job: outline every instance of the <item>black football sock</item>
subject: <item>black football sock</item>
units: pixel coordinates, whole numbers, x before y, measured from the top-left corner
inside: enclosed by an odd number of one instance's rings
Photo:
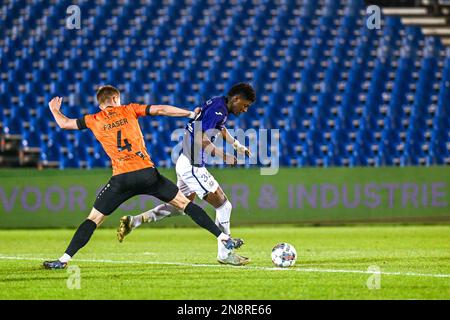
[[[95,230],[97,226],[96,223],[91,220],[87,219],[79,226],[72,239],[65,253],[72,257],[82,248],[87,244]]]
[[[191,217],[194,221],[196,223],[203,228],[206,229],[217,237],[219,237],[219,236],[222,232],[214,222],[202,208],[195,204],[191,202],[186,206],[186,207],[184,212]]]

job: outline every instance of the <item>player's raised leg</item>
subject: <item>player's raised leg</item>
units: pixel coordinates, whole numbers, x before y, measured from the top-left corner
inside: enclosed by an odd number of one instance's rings
[[[187,198],[192,202],[195,198],[195,192],[215,208],[216,208],[216,218],[215,223],[223,233],[230,235],[230,221],[232,206],[221,188],[212,176],[211,176],[204,167],[201,174],[208,178],[207,186],[211,186],[211,190],[205,190],[206,186],[200,185],[198,180],[192,175],[183,178],[184,174],[180,174],[177,183],[178,187],[184,194],[188,194]],[[155,208],[136,216],[125,216],[121,218],[118,234],[119,241],[122,241],[125,236],[133,229],[139,226],[143,223],[160,220],[166,217],[179,215],[181,211],[171,205],[165,204]],[[223,242],[218,239],[218,249],[217,260],[221,263],[235,265],[245,265],[249,263],[251,259],[239,255],[224,246]]]
[[[222,232],[219,228],[203,209],[189,200],[179,189],[173,182],[158,173],[158,179],[156,183],[154,183],[148,191],[148,194],[152,195],[163,201],[168,203],[190,216],[194,221],[197,224],[211,233],[215,235],[217,239],[223,243],[227,249],[236,249],[243,245],[244,242],[240,239],[234,239]]]
[[[167,203],[163,203],[150,210],[146,211],[141,214],[135,216],[131,216],[131,227],[132,229],[136,228],[145,223],[154,222],[159,221],[167,217],[172,217],[186,214],[182,211]],[[194,193],[186,196],[191,202],[196,198]]]
[[[179,189],[190,201],[194,200],[196,194],[209,203],[216,209],[216,224],[225,234],[230,235],[230,219],[232,206],[217,182],[205,167],[193,167],[184,155],[180,155],[176,165],[177,179],[177,185]],[[144,223],[160,220],[167,217],[181,214],[179,210],[173,206],[169,205],[160,205],[155,208],[136,216],[125,216],[121,218],[118,233],[118,237],[119,241],[123,241],[124,237],[137,227]],[[217,258],[220,263],[236,265],[244,265],[249,263],[250,259],[236,254],[225,247],[222,241],[218,240],[218,251]],[[202,177],[203,183],[201,181],[198,177]]]
[[[117,235],[119,242],[122,242],[127,235],[134,229],[137,228],[143,224],[153,222],[159,221],[167,217],[179,216],[180,215],[185,215],[185,213],[172,205],[167,203],[163,203],[151,209],[140,214],[135,216],[129,215],[121,217],[119,227],[117,231]],[[186,197],[191,201],[193,201],[195,197],[195,193]]]
[[[158,221],[170,216],[184,215],[184,212],[167,203],[164,203],[153,208],[138,215],[134,216],[129,215],[121,217],[119,227],[117,231],[117,235],[119,242],[122,242],[127,235],[134,229],[144,224]],[[195,190],[191,190],[188,185],[183,180],[182,176],[187,170],[191,170],[184,164],[182,156],[177,161],[176,167],[177,175],[177,187],[190,201],[194,201],[196,195]],[[183,162],[183,165],[179,164]]]
[[[150,222],[154,222],[159,221],[169,216],[177,216],[186,214],[168,203],[163,203],[150,210],[143,213],[139,215],[134,217],[135,218],[133,222],[133,228],[139,227],[140,224]],[[193,200],[188,197],[191,201]]]

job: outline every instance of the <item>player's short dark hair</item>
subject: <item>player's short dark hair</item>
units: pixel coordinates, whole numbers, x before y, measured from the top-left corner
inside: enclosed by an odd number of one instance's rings
[[[228,98],[238,95],[247,100],[253,103],[256,99],[256,94],[254,88],[248,83],[238,83],[232,86],[232,87],[227,94]]]
[[[103,104],[110,100],[112,97],[116,96],[120,96],[120,91],[116,88],[110,85],[104,85],[106,86],[101,86],[97,91],[97,95],[96,95],[98,103],[101,104]]]

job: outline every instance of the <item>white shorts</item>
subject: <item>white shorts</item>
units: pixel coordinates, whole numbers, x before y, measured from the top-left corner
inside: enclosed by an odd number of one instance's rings
[[[202,199],[209,193],[214,192],[218,189],[219,185],[215,179],[208,171],[205,167],[200,167],[192,166],[189,159],[183,154],[181,154],[178,159],[176,164],[177,184],[178,187],[183,194],[187,196],[193,194],[191,193],[196,193],[198,197]]]

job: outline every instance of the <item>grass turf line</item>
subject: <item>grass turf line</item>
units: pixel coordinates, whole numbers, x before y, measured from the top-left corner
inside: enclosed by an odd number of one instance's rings
[[[96,231],[91,241],[75,258],[70,265],[77,265],[81,272],[81,289],[69,290],[66,284],[69,274],[66,270],[49,271],[41,269],[41,259],[59,257],[72,237],[74,230],[0,230],[0,299],[7,299],[450,299],[450,278],[440,276],[450,275],[450,226],[370,226],[303,228],[277,226],[273,228],[265,226],[250,228],[233,228],[233,235],[245,238],[247,244],[240,250],[241,254],[252,257],[253,263],[246,268],[215,265],[216,241],[205,231],[197,228],[173,229],[142,228],[132,232],[121,245],[117,241],[114,229],[100,229]],[[295,246],[299,256],[294,269],[280,271],[273,268],[270,258],[271,247],[280,242],[288,242]],[[367,289],[367,281],[372,274],[367,272],[369,266],[378,266],[381,272],[380,290]]]

